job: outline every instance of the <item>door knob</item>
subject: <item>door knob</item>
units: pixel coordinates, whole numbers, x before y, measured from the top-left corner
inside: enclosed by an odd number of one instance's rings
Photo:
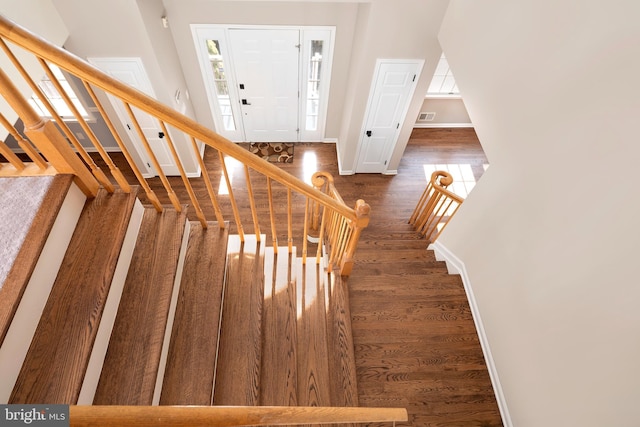
[[[366,132],[367,137],[371,137],[372,133],[373,132],[369,130],[367,131]]]
[[[247,99],[243,99],[241,100],[243,105],[250,105],[252,104],[248,102]]]
[[[158,136],[160,139],[164,138],[165,135],[164,132],[160,132],[159,131]]]

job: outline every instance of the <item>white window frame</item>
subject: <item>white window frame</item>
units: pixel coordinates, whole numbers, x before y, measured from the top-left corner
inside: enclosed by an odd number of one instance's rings
[[[48,74],[45,74],[38,83],[41,92],[32,94],[28,101],[31,106],[38,112],[41,117],[50,119],[55,121],[60,118],[66,122],[78,122],[78,118],[73,114],[60,94],[50,81]],[[67,95],[80,113],[83,120],[89,122],[96,121],[89,111],[89,107],[85,106],[82,99],[78,97],[72,81],[68,79],[64,71],[54,64],[47,64],[65,91]],[[57,117],[52,116],[44,104],[40,99],[41,94],[45,96],[49,102],[58,113]],[[65,114],[60,114],[60,110],[59,106],[63,108]],[[48,92],[57,94],[57,96],[48,95]]]

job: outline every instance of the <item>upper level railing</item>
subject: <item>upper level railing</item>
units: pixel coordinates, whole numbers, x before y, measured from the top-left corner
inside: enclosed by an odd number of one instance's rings
[[[247,227],[259,238],[264,222],[272,233],[265,233],[277,249],[278,241],[286,238],[290,252],[294,239],[304,245],[303,258],[306,262],[307,235],[316,234],[323,244],[318,245],[317,260],[324,256],[341,275],[350,274],[353,255],[361,231],[368,223],[369,206],[359,199],[353,209],[347,206],[332,185],[314,187],[262,159],[218,134],[139,91],[115,79],[63,49],[52,44],[0,15],[0,46],[17,72],[44,105],[51,117],[60,117],[55,108],[47,99],[37,82],[41,78],[30,75],[15,53],[16,49],[31,53],[62,97],[108,170],[103,172],[63,119],[52,121],[39,116],[4,70],[0,70],[0,93],[24,123],[24,136],[0,113],[0,122],[15,139],[37,168],[52,166],[60,173],[71,173],[84,193],[91,197],[102,187],[111,192],[118,186],[124,191],[130,191],[130,184],[106,151],[52,71],[51,63],[80,80],[108,127],[149,202],[159,211],[163,210],[162,198],[180,212],[187,203],[205,228],[212,219],[205,216],[208,210],[222,228],[228,220],[243,241]],[[112,95],[121,102],[162,184],[162,194],[157,194],[136,164],[100,100],[102,94]],[[156,119],[165,136],[164,140],[178,168],[188,200],[181,200],[164,172],[133,110],[140,110]],[[171,135],[181,134],[198,160],[208,198],[198,197],[186,173]],[[10,163],[0,168],[0,175],[29,168],[1,142],[0,152]],[[206,168],[199,149],[199,141],[216,151],[220,166],[220,176],[213,176],[215,171]],[[244,187],[239,189],[237,181],[233,184],[224,160],[230,157],[238,160],[244,169]],[[305,210],[302,222],[293,220],[301,215],[293,210],[296,198],[303,198]],[[223,199],[215,192],[215,180],[224,182],[229,192]],[[268,207],[255,205],[255,192],[267,193]],[[234,193],[241,191],[248,196],[249,206],[241,205]],[[314,222],[312,212],[321,213],[322,222]],[[322,174],[329,181],[333,180],[326,174]]]
[[[428,184],[420,198],[414,211],[409,221],[419,233],[426,237],[431,243],[435,241],[463,202],[463,198],[449,191],[447,187],[453,183],[453,179],[452,175],[444,171],[434,171],[431,176]]]

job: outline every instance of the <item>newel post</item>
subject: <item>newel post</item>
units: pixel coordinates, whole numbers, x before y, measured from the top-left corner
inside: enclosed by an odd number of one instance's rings
[[[75,182],[87,197],[94,197],[98,192],[99,184],[85,165],[72,149],[64,137],[52,121],[41,118],[22,95],[2,69],[0,69],[0,93],[22,120],[24,124],[25,134],[55,169],[59,173],[75,175]]]
[[[368,226],[370,218],[370,206],[362,200],[358,199],[355,206],[356,219],[352,228],[353,230],[347,249],[343,255],[340,266],[340,276],[349,276],[353,266],[353,259],[354,255],[362,230]]]

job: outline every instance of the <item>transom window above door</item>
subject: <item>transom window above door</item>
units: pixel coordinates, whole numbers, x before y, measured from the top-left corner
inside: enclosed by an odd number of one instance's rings
[[[334,27],[229,26],[193,24],[192,31],[211,112],[217,132],[235,142],[274,141],[320,141],[324,139],[334,35]]]

